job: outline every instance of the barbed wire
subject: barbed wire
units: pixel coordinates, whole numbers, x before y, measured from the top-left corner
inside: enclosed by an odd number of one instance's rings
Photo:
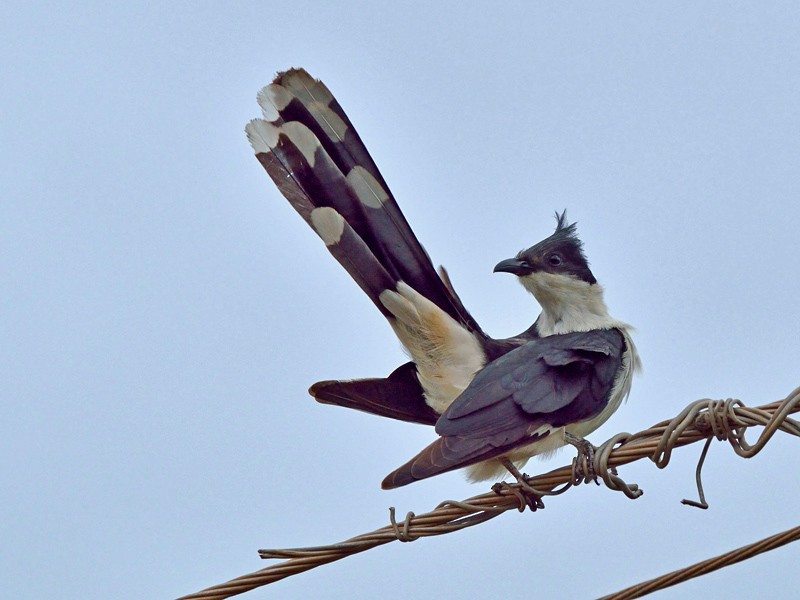
[[[685,504],[706,508],[701,479],[702,463],[712,440],[727,440],[738,455],[748,459],[757,454],[778,430],[800,437],[800,423],[787,416],[800,410],[800,386],[782,400],[758,407],[748,407],[738,400],[700,400],[692,403],[673,419],[661,422],[637,434],[619,433],[595,450],[590,466],[585,455],[573,459],[572,464],[529,479],[530,486],[545,495],[561,494],[578,483],[593,481],[595,472],[609,489],[620,491],[633,500],[643,494],[636,484],[628,484],[618,474],[617,467],[648,457],[660,468],[666,467],[675,448],[707,440],[698,465],[696,477],[700,501],[684,500]],[[461,501],[446,500],[431,511],[417,516],[411,512],[398,524],[394,508],[390,508],[390,524],[374,531],[331,545],[303,548],[258,550],[263,559],[285,559],[283,562],[182,597],[177,600],[222,600],[366,550],[394,541],[410,542],[422,537],[441,535],[485,522],[513,509],[523,512],[526,507],[536,510],[529,496],[519,483],[493,486],[493,491]],[[728,565],[794,540],[791,530],[775,537],[780,543],[773,546],[759,542],[724,555],[687,568],[624,590],[616,595],[606,596],[615,600],[637,597]],[[750,445],[745,438],[747,428],[761,425],[763,429],[756,443]],[[753,547],[761,548],[755,553]]]

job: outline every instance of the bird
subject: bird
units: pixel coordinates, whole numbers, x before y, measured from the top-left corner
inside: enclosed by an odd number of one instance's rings
[[[317,382],[308,391],[318,401],[394,419],[434,426],[438,438],[382,481],[382,488],[391,489],[463,467],[471,481],[498,480],[509,472],[522,484],[528,479],[520,470],[531,456],[547,454],[567,444],[586,449],[586,437],[609,418],[630,394],[632,375],[641,368],[630,325],[611,317],[604,301],[603,289],[592,273],[574,222],[569,224],[565,211],[556,214],[556,229],[549,237],[495,265],[494,271],[514,275],[542,308],[531,327],[511,338],[494,338],[485,333],[463,304],[443,266],[437,270],[411,228],[353,124],[326,85],[298,67],[277,74],[256,96],[263,115],[247,123],[245,131],[256,157],[281,192],[388,321],[410,359],[386,377]]]

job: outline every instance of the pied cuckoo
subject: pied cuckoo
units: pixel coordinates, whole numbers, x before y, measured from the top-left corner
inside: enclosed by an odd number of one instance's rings
[[[611,317],[603,300],[603,289],[592,274],[574,224],[567,223],[565,211],[558,215],[554,234],[494,267],[494,271],[514,274],[543,309],[531,327],[514,337],[498,340],[487,335],[462,304],[443,268],[437,273],[347,115],[326,86],[300,68],[280,73],[256,97],[264,116],[248,123],[245,130],[257,158],[279,189],[389,322],[411,359],[384,378],[318,382],[309,391],[319,401],[405,421],[434,425],[439,438],[385,478],[381,486],[388,489],[463,467],[474,481],[500,478],[507,469],[520,478],[519,470],[529,458],[580,440],[605,422],[628,395],[639,360],[628,325]]]

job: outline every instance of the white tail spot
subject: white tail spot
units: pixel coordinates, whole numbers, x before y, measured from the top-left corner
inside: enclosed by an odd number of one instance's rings
[[[279,131],[277,127],[262,119],[253,119],[246,125],[245,129],[248,139],[256,154],[263,153],[268,153],[277,144]]]
[[[334,97],[323,83],[315,79],[302,69],[290,70],[283,78],[281,83],[299,98],[313,99],[328,104]]]
[[[261,89],[257,96],[257,101],[261,108],[264,118],[268,121],[272,122],[277,121],[280,117],[280,113],[289,103],[293,96],[287,89],[280,85],[276,84],[270,84]]]
[[[317,233],[322,239],[326,246],[330,246],[339,242],[343,233],[345,222],[343,218],[335,209],[328,207],[321,207],[313,209],[310,216],[312,226]]]
[[[315,153],[317,148],[320,147],[320,142],[307,126],[299,122],[292,121],[284,124],[280,127],[280,133],[286,135],[293,144],[299,149],[310,166],[314,168],[315,160]]]
[[[363,204],[372,208],[381,208],[382,204],[389,199],[388,193],[372,175],[362,165],[357,165],[348,173],[346,178],[349,184],[356,194],[358,198]]]

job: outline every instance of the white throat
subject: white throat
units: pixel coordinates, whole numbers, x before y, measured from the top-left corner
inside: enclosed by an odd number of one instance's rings
[[[543,310],[536,323],[539,335],[543,337],[556,334],[614,328],[627,329],[627,325],[610,316],[603,298],[603,287],[597,283],[593,284],[568,276],[542,272],[537,272],[518,278],[523,286],[534,295]]]

